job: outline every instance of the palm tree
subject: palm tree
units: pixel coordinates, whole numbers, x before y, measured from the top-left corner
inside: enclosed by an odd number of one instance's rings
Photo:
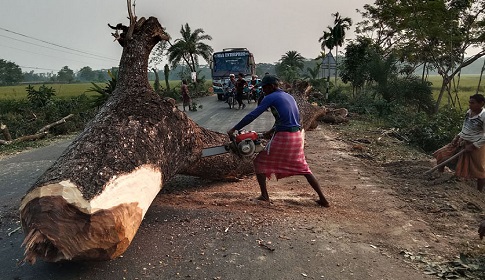
[[[209,35],[204,35],[204,30],[200,28],[197,29],[192,32],[190,27],[187,22],[184,27],[183,24],[180,31],[182,38],[174,40],[174,44],[171,44],[167,51],[168,51],[168,60],[171,64],[172,68],[175,68],[180,62],[182,59],[189,67],[191,72],[196,72],[196,69],[199,64],[198,61],[198,57],[202,55],[202,58],[208,62],[210,61],[213,51],[212,47],[200,41],[207,40],[212,40],[212,37]]]
[[[308,79],[312,85],[318,78],[319,72],[322,64],[319,62],[317,62],[315,66],[312,68],[313,67],[308,67],[307,66],[306,71],[302,76],[304,79]]]
[[[335,17],[334,22],[334,26],[332,29],[333,36],[332,36],[334,40],[334,45],[336,48],[336,53],[335,58],[336,62],[335,81],[335,83],[337,83],[337,79],[338,59],[338,47],[343,45],[346,33],[345,32],[350,29],[350,27],[352,24],[352,20],[348,17],[342,18],[338,12],[334,14],[331,15]]]
[[[334,47],[335,45],[335,40],[333,34],[333,28],[329,26],[328,27],[329,31],[323,31],[323,36],[319,38],[319,42],[321,43],[321,48],[324,53],[325,51],[325,49],[328,48],[330,52]]]
[[[304,65],[305,58],[298,52],[296,51],[288,51],[281,57],[280,62],[278,68],[287,81],[290,82],[297,78],[299,72],[303,69]]]
[[[329,54],[335,46],[335,41],[333,28],[329,26],[328,27],[328,32],[326,31],[323,32],[323,36],[319,38],[319,42],[321,43],[321,48],[324,53],[322,53],[322,57],[325,58],[324,54],[325,52],[325,48],[329,48]],[[327,63],[328,73],[326,87],[326,98],[328,98],[328,93],[329,89],[328,88],[330,81],[330,59],[328,59],[328,65]]]
[[[282,55],[282,56],[280,60],[281,64],[289,66],[294,68],[303,69],[304,65],[305,58],[298,52],[296,51],[289,51]]]

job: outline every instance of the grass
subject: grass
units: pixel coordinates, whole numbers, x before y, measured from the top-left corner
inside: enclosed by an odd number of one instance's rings
[[[88,89],[92,87],[92,83],[75,83],[71,84],[46,84],[47,87],[51,87],[55,90],[56,98],[66,98],[75,97],[80,95],[84,93],[88,96],[96,96],[99,94],[92,92],[87,92]],[[9,86],[0,86],[0,100],[13,100],[26,99],[27,95],[26,88],[29,85],[25,85]],[[179,80],[170,80],[169,83],[171,89],[175,88],[180,87],[181,81]],[[211,80],[206,80],[204,88],[205,87],[213,86]],[[165,88],[165,80],[160,80],[162,88]],[[101,87],[105,87],[105,83],[95,83]],[[42,84],[37,84],[33,86],[37,90]],[[152,88],[154,83],[152,80],[151,82]]]
[[[455,83],[458,87],[458,96],[460,105],[462,109],[468,108],[468,101],[470,96],[476,93],[480,76],[481,75],[461,75],[460,80],[458,86],[458,77],[455,77]],[[434,99],[437,100],[440,91],[442,80],[441,76],[437,75],[429,76],[429,81],[433,83],[432,88]],[[448,94],[445,92],[442,99],[441,105],[443,105],[450,103]],[[485,90],[485,79],[482,78],[481,85],[478,92],[484,94]],[[455,93],[452,85],[452,90],[451,95],[455,98]]]
[[[61,98],[66,98],[78,96],[84,93],[86,93],[88,96],[97,95],[97,93],[93,93],[85,92],[93,85],[90,83],[77,83],[73,84],[46,84],[47,87],[52,87],[55,91],[56,97]],[[27,98],[27,94],[26,87],[29,85],[19,85],[17,86],[8,86],[0,87],[0,99],[7,100],[16,100],[23,99]],[[32,86],[37,90],[41,85],[37,85]],[[96,83],[102,87],[103,87],[105,83]]]

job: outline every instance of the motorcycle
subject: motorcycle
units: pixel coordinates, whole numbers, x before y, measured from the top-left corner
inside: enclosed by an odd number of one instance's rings
[[[252,85],[251,84],[248,88],[247,98],[248,104],[253,100],[256,102],[258,102],[258,100],[261,94],[262,90],[262,88],[261,87],[257,87]]]
[[[230,110],[231,109],[234,108],[237,103],[236,97],[235,94],[235,88],[229,89],[230,88],[226,88],[226,101],[229,105]]]

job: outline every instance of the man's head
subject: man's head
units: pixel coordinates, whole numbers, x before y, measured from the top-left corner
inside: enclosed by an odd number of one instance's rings
[[[481,110],[484,107],[485,103],[485,97],[481,94],[475,94],[471,96],[470,95],[469,103],[469,107],[472,111],[477,112]]]
[[[239,72],[238,77],[240,79],[244,78],[244,76],[241,72],[240,74]]]
[[[230,74],[229,77],[230,79],[234,79],[235,77],[235,75],[234,74]]]
[[[268,94],[273,92],[274,91],[278,88],[279,79],[275,76],[271,75],[268,75],[264,76],[260,84],[264,92],[264,93]]]

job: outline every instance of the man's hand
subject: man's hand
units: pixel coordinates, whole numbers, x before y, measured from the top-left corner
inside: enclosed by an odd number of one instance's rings
[[[233,127],[232,129],[228,130],[227,133],[231,139],[234,135],[235,131],[235,130]]]
[[[484,239],[483,238],[485,235],[485,220],[481,222],[478,230],[479,235],[480,239]]]
[[[456,146],[460,143],[459,142],[460,137],[458,136],[457,136],[452,140],[451,145]]]

